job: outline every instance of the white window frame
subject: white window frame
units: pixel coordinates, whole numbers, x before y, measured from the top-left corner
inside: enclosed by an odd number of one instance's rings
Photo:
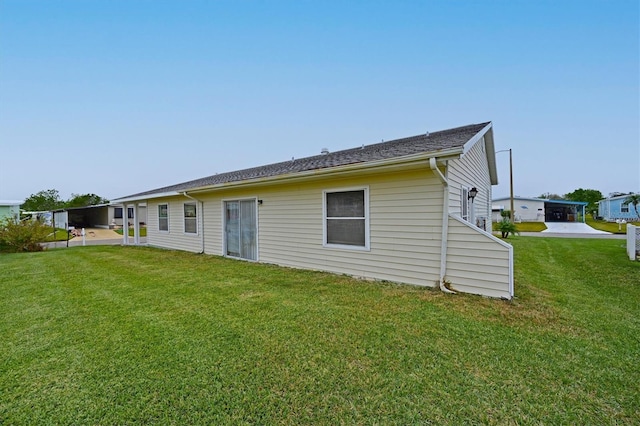
[[[259,214],[259,210],[260,202],[257,196],[256,197],[226,198],[221,199],[221,221],[222,227],[221,231],[222,239],[222,252],[224,257],[250,262],[260,262],[260,248],[259,244],[260,240],[259,225],[260,221]],[[226,229],[227,225],[226,216],[226,202],[236,202],[245,201],[247,200],[251,200],[255,201],[255,214],[256,222],[255,226],[256,238],[255,245],[256,243],[256,259],[249,259],[241,257],[232,256],[227,254],[227,242]]]
[[[323,190],[322,196],[323,220],[323,247],[330,248],[335,248],[360,251],[370,251],[370,220],[369,197],[369,186],[359,186],[357,187],[353,187],[335,188]],[[327,194],[332,193],[347,192],[351,192],[354,191],[364,191],[364,218],[348,218],[342,217],[339,219],[355,219],[360,220],[364,219],[365,233],[365,242],[364,246],[349,245],[343,244],[333,244],[327,242],[327,221],[332,219],[327,217]]]
[[[198,207],[196,202],[184,202],[183,205],[183,233],[187,235],[197,235],[199,234],[198,229],[199,228],[198,223]],[[195,208],[195,213],[196,213],[195,217],[187,217],[186,214],[185,210],[187,205],[193,205]],[[195,222],[195,232],[189,232],[185,229],[187,228],[186,223],[187,219],[192,220]]]
[[[164,233],[168,233],[170,229],[170,216],[169,203],[161,203],[159,204],[158,205],[158,213],[157,211],[158,217],[158,231]],[[161,229],[160,224],[161,224],[160,209],[161,206],[166,206],[166,210],[167,214],[166,218],[167,224],[167,229],[165,230]]]
[[[621,203],[620,212],[623,213],[629,213],[629,204],[631,203],[623,203],[625,202]]]
[[[470,213],[468,193],[469,193],[469,188],[462,185],[461,190],[461,196],[460,215],[462,219],[469,222],[470,220]]]

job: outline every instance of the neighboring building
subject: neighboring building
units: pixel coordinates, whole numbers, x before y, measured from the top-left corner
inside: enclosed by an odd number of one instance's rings
[[[19,219],[20,215],[20,206],[25,201],[15,200],[0,200],[0,221],[8,218],[12,218]]]
[[[513,254],[511,246],[491,234],[491,188],[497,181],[492,123],[483,123],[330,153],[323,149],[323,154],[244,170],[220,174],[124,197],[113,202],[135,210],[143,202],[148,208],[147,243],[153,246],[219,255],[234,258],[351,275],[364,278],[406,283],[509,299],[513,298]]]
[[[123,227],[123,210],[122,206],[110,204],[102,204],[90,206],[69,208],[60,209],[55,212],[56,219],[56,223],[64,217],[68,227],[83,228],[96,228],[111,229]],[[145,225],[147,220],[146,209],[146,205],[138,206],[138,219],[139,225]],[[127,209],[127,221],[129,226],[134,226],[134,209],[131,207]]]
[[[585,207],[589,204],[586,202],[578,202],[566,200],[560,200],[536,198],[514,197],[514,208],[515,212],[514,219],[515,222],[585,222]],[[503,204],[510,205],[510,197],[493,199],[493,205],[494,211],[504,208]],[[497,216],[494,213],[493,220],[499,220]]]
[[[637,213],[633,205],[625,202],[628,197],[634,194],[628,194],[607,198],[598,202],[598,216],[607,221],[613,222],[617,220],[635,221],[639,220]],[[640,204],[638,208],[640,211]],[[640,195],[639,193],[634,195]]]

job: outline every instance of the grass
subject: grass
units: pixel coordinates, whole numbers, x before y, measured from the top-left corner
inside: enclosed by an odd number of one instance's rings
[[[586,224],[596,229],[616,234],[626,234],[626,228],[627,224],[618,224],[614,222],[608,222],[601,220],[596,220],[590,217],[586,217]],[[628,222],[631,224],[636,226],[640,226],[640,222]]]
[[[54,233],[54,229],[53,227],[49,227],[50,229],[50,233],[45,240],[47,242],[60,241],[64,241],[73,239],[73,236],[69,235],[68,237],[68,233],[65,229],[57,228],[55,230],[55,235]]]
[[[517,299],[509,302],[466,295],[449,296],[430,289],[354,280],[346,277],[231,260],[217,257],[139,247],[93,246],[0,256],[0,396],[0,424],[403,424],[637,424],[640,418],[640,343],[640,263],[627,261],[620,240],[511,237],[515,250]]]
[[[539,232],[543,231],[547,228],[544,222],[519,222],[521,223],[516,223],[516,226],[518,230],[518,232]]]
[[[140,237],[146,237],[147,235],[147,231],[146,227],[140,227],[139,232],[140,230]],[[133,237],[134,235],[134,230],[131,226],[128,230],[128,233],[130,237]],[[123,234],[123,230],[121,229],[115,229],[114,231],[119,234],[121,235]]]

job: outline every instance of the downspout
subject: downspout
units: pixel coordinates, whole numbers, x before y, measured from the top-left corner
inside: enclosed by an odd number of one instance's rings
[[[184,196],[197,202],[200,206],[200,226],[201,246],[201,250],[200,254],[204,254],[205,252],[204,226],[204,204],[202,200],[197,199],[190,195],[185,191],[183,194]]]
[[[443,184],[443,207],[441,245],[440,276],[439,282],[438,282],[440,290],[445,293],[456,294],[456,292],[449,289],[445,286],[446,264],[447,254],[448,222],[448,214],[449,216],[448,208],[449,202],[448,198],[449,194],[448,182],[446,178],[442,173],[437,166],[437,158],[433,157],[429,159],[430,168]]]

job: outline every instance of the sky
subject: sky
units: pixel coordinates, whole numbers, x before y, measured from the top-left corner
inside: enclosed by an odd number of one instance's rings
[[[63,201],[75,194],[92,193],[110,199],[224,172],[319,154],[323,147],[333,151],[476,123],[493,121],[496,150],[512,150],[514,194],[529,198],[546,193],[565,194],[579,188],[596,189],[603,193],[640,191],[640,13],[638,0],[600,1],[324,1],[0,0],[0,199],[22,200],[42,190],[57,189]],[[500,151],[497,155],[499,184],[492,189],[494,198],[509,196],[509,153]]]

